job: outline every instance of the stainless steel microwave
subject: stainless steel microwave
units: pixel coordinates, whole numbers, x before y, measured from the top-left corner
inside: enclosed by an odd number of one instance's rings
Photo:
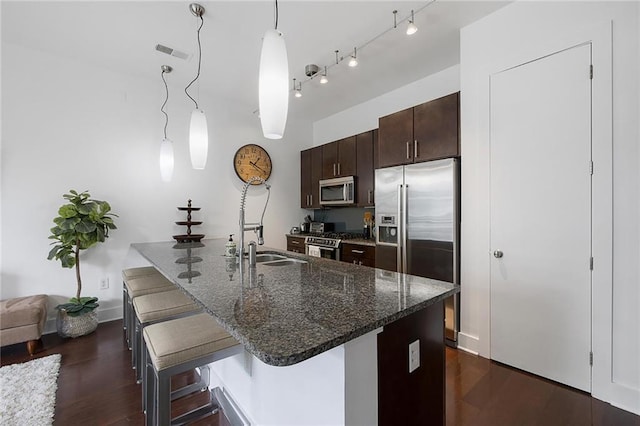
[[[319,180],[320,205],[346,205],[354,203],[355,193],[355,179],[352,175],[347,177]]]

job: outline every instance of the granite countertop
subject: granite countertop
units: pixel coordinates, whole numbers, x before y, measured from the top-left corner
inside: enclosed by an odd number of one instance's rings
[[[265,363],[276,366],[285,366],[295,364],[367,333],[459,292],[459,286],[434,280],[262,247],[257,251],[278,253],[307,262],[280,266],[258,263],[255,268],[249,268],[246,258],[241,269],[235,259],[223,257],[226,239],[222,238],[193,243],[178,244],[174,242],[136,243],[131,246],[196,301],[251,353]]]

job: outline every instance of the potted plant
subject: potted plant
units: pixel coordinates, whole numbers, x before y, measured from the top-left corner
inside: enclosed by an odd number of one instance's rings
[[[97,328],[98,320],[95,310],[98,306],[98,297],[81,297],[82,284],[80,270],[80,252],[106,240],[111,229],[117,229],[111,217],[118,216],[110,212],[111,208],[108,202],[92,199],[88,191],[80,193],[71,189],[69,194],[62,195],[68,202],[61,206],[58,211],[58,216],[52,220],[55,224],[48,239],[56,240],[50,244],[55,246],[49,251],[48,260],[59,260],[64,268],[75,268],[77,284],[76,296],[70,299],[68,303],[58,305],[57,330],[62,337],[76,337],[89,334]]]

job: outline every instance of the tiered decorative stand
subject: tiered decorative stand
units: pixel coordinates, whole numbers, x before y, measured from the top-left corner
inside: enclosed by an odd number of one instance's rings
[[[187,211],[187,221],[180,221],[174,222],[178,225],[187,226],[187,233],[182,235],[174,235],[173,238],[179,243],[200,242],[204,235],[205,234],[191,234],[191,226],[201,225],[204,222],[198,221],[191,221],[191,211],[198,211],[201,209],[198,207],[192,207],[191,202],[193,201],[189,199],[187,207],[177,207],[179,211]]]

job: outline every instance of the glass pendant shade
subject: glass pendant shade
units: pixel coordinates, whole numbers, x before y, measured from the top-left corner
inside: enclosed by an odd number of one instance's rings
[[[288,60],[285,42],[282,33],[273,29],[268,29],[264,35],[260,60],[259,79],[259,105],[261,124],[264,137],[270,139],[282,139],[287,119],[289,96],[289,83]]]
[[[161,143],[160,148],[159,164],[160,166],[161,177],[164,182],[171,182],[174,166],[174,155],[173,144],[171,140],[164,138]]]
[[[199,109],[195,109],[191,115],[189,134],[189,145],[191,162],[193,169],[204,169],[206,165],[208,152],[208,132],[205,112]]]
[[[417,26],[412,22],[410,21],[407,27],[406,32],[407,35],[411,35],[415,34],[418,30]]]

